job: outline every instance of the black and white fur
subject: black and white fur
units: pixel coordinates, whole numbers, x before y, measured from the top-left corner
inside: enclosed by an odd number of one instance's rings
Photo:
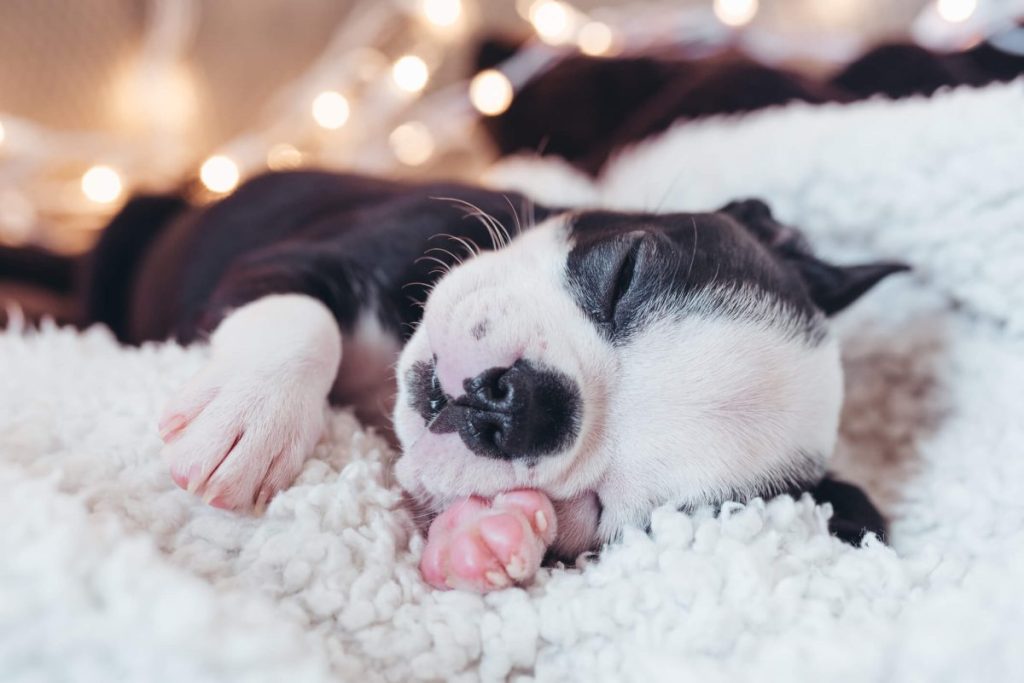
[[[140,254],[118,333],[129,342],[173,336],[187,342],[209,335],[213,353],[209,365],[171,400],[162,421],[166,456],[177,481],[214,504],[235,510],[259,508],[293,480],[320,435],[327,401],[355,404],[363,418],[393,410],[393,429],[402,450],[394,472],[416,507],[435,514],[459,497],[540,488],[555,501],[559,527],[554,553],[568,558],[615,538],[625,526],[645,526],[654,507],[670,502],[685,508],[816,488],[839,508],[836,529],[851,540],[882,528],[881,518],[860,491],[825,478],[843,394],[838,347],[826,321],[885,276],[905,267],[890,262],[841,269],[815,258],[797,231],[779,224],[759,200],[738,201],[713,213],[646,215],[533,207],[522,197],[453,184],[409,185],[314,171],[258,177],[224,200],[201,210],[183,209]],[[104,241],[117,242],[117,219]]]

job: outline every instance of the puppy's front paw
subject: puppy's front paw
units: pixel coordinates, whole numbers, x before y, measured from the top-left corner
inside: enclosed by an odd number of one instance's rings
[[[485,592],[525,582],[534,576],[556,534],[556,519],[552,504],[544,494],[533,490],[518,490],[498,495],[491,501],[475,496],[458,502],[436,518],[430,528],[420,567],[424,579],[435,588],[451,588]]]
[[[284,372],[268,372],[266,368],[214,360],[174,396],[165,410],[158,426],[165,445],[162,452],[169,464],[174,481],[184,489],[202,496],[206,503],[224,509],[261,511],[275,493],[291,484],[322,433],[325,403],[323,393]]]

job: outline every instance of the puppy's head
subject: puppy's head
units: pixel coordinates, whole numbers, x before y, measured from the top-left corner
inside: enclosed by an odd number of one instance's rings
[[[539,488],[556,500],[593,499],[601,513],[575,532],[574,551],[613,537],[625,524],[644,524],[653,507],[670,501],[685,506],[768,494],[817,481],[834,444],[843,388],[838,349],[826,326],[826,316],[839,311],[900,265],[883,263],[841,269],[814,258],[799,233],[774,221],[764,203],[746,200],[709,214],[638,215],[596,211],[560,214],[524,232],[503,249],[481,254],[441,278],[427,301],[422,321],[400,357],[395,427],[404,452],[395,469],[400,483],[422,507],[437,512],[458,496],[495,494],[515,487]]]

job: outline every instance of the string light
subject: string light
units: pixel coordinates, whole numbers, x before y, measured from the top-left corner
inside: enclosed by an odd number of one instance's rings
[[[435,147],[433,138],[426,126],[418,121],[410,121],[399,126],[389,135],[389,141],[396,158],[404,164],[411,166],[418,166],[426,162],[432,155]]]
[[[31,239],[33,230],[38,221],[37,213],[32,203],[21,193],[10,189],[4,190],[0,189],[0,243],[6,243],[12,245],[19,245],[27,242]]]
[[[232,191],[244,177],[241,169],[269,168],[276,171],[300,167],[313,155],[324,163],[349,162],[363,152],[376,153],[377,138],[320,135],[309,142],[319,146],[300,149],[282,140],[305,140],[310,115],[318,126],[332,130],[369,119],[391,131],[388,141],[394,156],[389,165],[419,166],[469,142],[460,132],[474,111],[493,116],[508,110],[515,90],[506,75],[495,69],[480,73],[468,84],[468,97],[474,109],[465,108],[466,86],[438,89],[417,106],[427,121],[430,112],[457,112],[454,124],[429,128],[418,120],[400,124],[409,97],[381,97],[368,85],[389,74],[393,89],[416,95],[428,87],[442,63],[440,55],[447,42],[436,39],[448,33],[454,37],[471,16],[468,0],[403,0],[401,13],[391,2],[358,3],[357,21],[346,21],[336,28],[326,50],[296,82],[278,93],[284,105],[265,128],[250,129],[222,145],[234,158],[218,155],[206,159],[198,171],[202,185],[218,195]],[[193,75],[181,50],[170,50],[125,65],[123,79],[115,76],[111,99],[112,114],[124,110],[123,126],[148,136],[124,136],[124,131],[60,133],[30,121],[6,119],[7,128],[0,122],[0,158],[15,154],[33,174],[20,183],[44,182],[52,164],[57,172],[69,158],[79,159],[104,145],[109,159],[117,159],[118,169],[99,165],[82,174],[79,204],[106,204],[110,210],[135,184],[158,189],[172,185],[188,169],[197,150],[190,147],[192,126],[201,108]],[[759,0],[711,0],[715,14],[682,9],[643,20],[636,6],[606,7],[600,21],[593,21],[567,0],[515,0],[515,10],[532,24],[538,38],[523,48],[537,59],[516,61],[515,83],[524,83],[542,73],[554,51],[539,43],[577,46],[584,55],[604,55],[621,51],[629,34],[650,20],[654,36],[677,23],[693,26],[697,34],[716,21],[733,28],[747,25],[759,14]],[[0,193],[0,228],[13,223],[30,231],[51,230],[35,217],[67,212],[65,193],[33,192],[14,201]],[[952,25],[977,19],[986,6],[977,0],[928,0],[924,13],[933,32],[952,32]],[[864,0],[832,0],[813,4],[823,15],[844,25],[861,20],[855,10]],[[379,48],[403,37],[423,42],[409,43],[409,53],[392,62]],[[164,21],[146,29],[151,41],[169,29]],[[413,8],[412,36],[405,35],[406,9]],[[50,135],[60,144],[20,144],[38,138],[47,143]],[[99,221],[101,212],[93,205],[84,214]],[[155,0],[159,5],[178,6],[177,0]],[[297,91],[317,97],[295,97]]]
[[[533,4],[529,10],[529,17],[538,35],[543,41],[553,45],[563,44],[571,40],[573,32],[573,19],[571,9],[564,3],[557,0],[542,0]]]
[[[475,75],[470,84],[469,91],[470,101],[477,110],[486,116],[495,116],[507,110],[513,100],[513,88],[509,79],[501,72],[495,69],[487,69]]]
[[[607,54],[611,50],[614,39],[611,29],[606,24],[595,21],[587,23],[581,28],[577,37],[577,42],[582,52],[587,55],[594,56],[599,56]]]
[[[429,78],[429,70],[423,59],[414,55],[405,55],[398,59],[392,67],[392,77],[396,85],[405,92],[416,93],[422,90],[426,85]]]
[[[114,74],[110,104],[111,110],[117,122],[129,130],[145,131],[154,129],[165,134],[186,133],[200,111],[199,95],[194,77],[189,68],[182,64],[169,65],[165,68],[157,69],[144,68],[136,62],[126,62]]]
[[[101,165],[90,167],[83,175],[81,181],[81,190],[88,200],[100,204],[108,204],[117,200],[121,195],[123,188],[121,177],[112,167]]]
[[[713,7],[714,14],[723,24],[733,27],[739,27],[750,23],[756,14],[759,8],[758,0],[715,0]]]
[[[536,4],[537,0],[515,0],[515,7],[517,12],[523,19],[530,20],[531,14],[534,4]]]
[[[240,172],[236,163],[224,155],[214,155],[207,159],[200,168],[200,180],[206,188],[215,193],[228,193],[237,186],[240,179]]]
[[[462,14],[462,5],[461,0],[422,0],[421,9],[424,17],[431,23],[440,27],[450,27],[456,24],[459,20]]]
[[[343,126],[347,121],[350,115],[350,107],[347,99],[339,93],[334,91],[325,91],[316,96],[312,104],[312,115],[317,124],[323,128],[330,130],[335,130]]]
[[[961,23],[967,21],[974,13],[977,8],[977,0],[937,0],[936,9],[940,17],[947,22],[952,23]]]
[[[366,83],[376,80],[381,72],[387,69],[388,61],[383,53],[371,47],[361,47],[353,49],[349,54],[349,62],[352,66],[355,78],[359,81]]]
[[[269,169],[276,171],[280,171],[297,168],[301,166],[303,161],[303,154],[295,146],[285,143],[273,145],[268,152],[266,162]]]

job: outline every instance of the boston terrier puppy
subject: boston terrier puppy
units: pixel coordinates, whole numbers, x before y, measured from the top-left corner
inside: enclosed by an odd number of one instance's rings
[[[827,321],[887,275],[906,269],[898,262],[839,267],[816,258],[799,232],[776,221],[764,202],[740,200],[711,213],[643,214],[533,206],[522,196],[454,184],[412,185],[355,176],[306,171],[256,177],[226,199],[200,209],[139,198],[115,219],[98,246],[91,302],[124,299],[123,310],[103,313],[127,342],[174,337],[186,343],[208,336],[212,351],[208,365],[170,400],[158,424],[171,474],[177,484],[217,508],[257,512],[294,479],[321,435],[327,402],[352,405],[370,422],[393,411],[393,432],[402,451],[394,471],[419,519],[432,520],[420,569],[431,585],[485,591],[529,580],[546,556],[569,559],[615,539],[626,526],[645,527],[654,508],[669,502],[683,509],[810,490],[837,507],[834,530],[849,541],[884,529],[881,517],[860,490],[828,478],[826,468],[836,440],[843,385],[839,349]],[[163,220],[120,280],[101,269],[131,230]]]

